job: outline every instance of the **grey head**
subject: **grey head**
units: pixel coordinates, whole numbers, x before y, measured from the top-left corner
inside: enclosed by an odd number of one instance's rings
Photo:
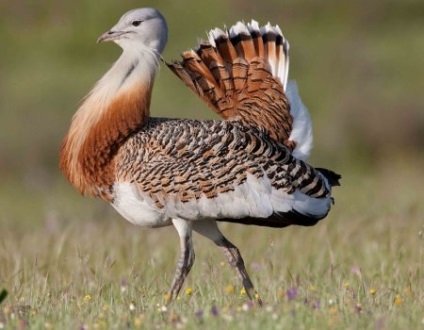
[[[97,41],[100,42],[113,41],[125,50],[135,50],[142,49],[146,47],[160,53],[162,52],[166,44],[168,31],[166,22],[162,14],[157,10],[153,8],[138,8],[130,11],[124,14],[120,19],[117,24],[108,31],[100,36]]]

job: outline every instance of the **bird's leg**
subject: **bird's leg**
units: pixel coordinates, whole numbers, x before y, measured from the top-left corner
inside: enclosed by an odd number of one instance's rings
[[[245,291],[249,298],[256,301],[259,306],[262,306],[262,300],[256,292],[245,267],[243,259],[237,247],[224,237],[217,225],[216,221],[212,220],[198,220],[193,223],[193,230],[202,235],[210,239],[218,246],[219,246],[226,256],[231,266],[235,268],[242,281]]]
[[[230,265],[234,267],[242,280],[242,282],[246,292],[250,299],[254,300],[262,307],[262,300],[256,292],[249,276],[245,267],[245,265],[241,255],[237,247],[234,245],[227,239],[223,235],[222,240],[215,242],[222,250],[226,256]]]
[[[195,256],[192,241],[192,222],[181,219],[173,219],[172,221],[179,235],[180,239],[180,247],[181,251],[179,260],[177,266],[176,272],[169,292],[166,297],[167,302],[169,302],[173,299],[177,297],[180,291],[185,279],[189,272],[194,262]]]

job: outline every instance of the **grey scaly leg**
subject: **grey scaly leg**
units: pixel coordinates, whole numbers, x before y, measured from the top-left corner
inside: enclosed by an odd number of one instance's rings
[[[172,221],[179,235],[180,239],[180,246],[181,252],[177,267],[171,287],[171,288],[166,298],[168,302],[177,297],[180,291],[185,279],[189,272],[193,264],[195,259],[195,255],[192,242],[192,221],[189,221],[181,219],[173,219]]]
[[[193,222],[193,230],[201,235],[206,237],[212,240],[223,252],[226,256],[231,266],[235,268],[238,274],[241,279],[246,292],[249,298],[256,301],[259,306],[262,306],[262,300],[256,292],[245,267],[244,262],[238,248],[234,245],[227,239],[223,235],[219,229],[215,220],[198,220]]]

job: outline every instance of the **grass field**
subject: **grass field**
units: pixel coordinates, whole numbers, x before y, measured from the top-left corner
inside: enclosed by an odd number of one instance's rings
[[[140,229],[124,221],[107,206],[102,203],[82,198],[60,184],[51,188],[55,198],[45,196],[34,201],[29,193],[26,202],[34,204],[34,219],[26,223],[6,221],[3,217],[0,256],[0,283],[10,294],[1,305],[0,328],[82,328],[86,329],[133,328],[194,328],[202,323],[209,329],[229,328],[258,329],[416,329],[424,327],[424,244],[422,215],[424,210],[422,199],[424,188],[418,181],[424,161],[403,158],[370,172],[347,170],[342,166],[339,170],[344,174],[342,186],[335,191],[336,204],[330,216],[315,227],[307,228],[294,227],[278,230],[236,225],[221,226],[229,238],[240,248],[257,289],[264,301],[264,308],[259,308],[251,304],[241,290],[240,282],[219,251],[209,242],[199,237],[195,238],[197,260],[178,300],[168,306],[164,305],[164,296],[170,284],[178,255],[178,237],[172,228],[150,230]],[[24,215],[10,209],[9,218]]]
[[[422,21],[424,2],[420,0],[351,1],[273,0],[259,2],[251,0],[216,1],[205,11],[198,1],[132,0],[103,0],[101,4],[89,0],[59,1],[0,1],[0,228],[0,329],[152,329],[197,328],[201,325],[210,329],[424,329],[424,214],[422,170],[424,166],[424,110],[423,75],[424,31]],[[107,204],[78,195],[58,171],[58,150],[71,118],[81,98],[119,55],[119,49],[113,45],[96,45],[95,39],[110,27],[124,11],[141,6],[158,7],[167,18],[170,29],[169,43],[163,57],[173,60],[212,27],[254,18],[263,23],[269,21],[279,24],[290,43],[290,78],[298,81],[302,98],[310,110],[314,128],[313,164],[343,173],[342,186],[334,189],[336,204],[328,217],[313,228],[292,227],[280,230],[227,224],[221,224],[222,230],[241,251],[253,281],[264,302],[264,308],[253,307],[242,292],[239,279],[216,247],[204,238],[195,237],[196,261],[178,300],[164,307],[165,295],[171,283],[179,252],[178,236],[173,228],[150,230],[138,228],[124,221]],[[152,112],[155,116],[209,118],[213,114],[163,66],[159,73],[153,96]]]

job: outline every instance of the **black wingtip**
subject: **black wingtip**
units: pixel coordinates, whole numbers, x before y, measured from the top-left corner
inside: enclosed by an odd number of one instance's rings
[[[291,225],[308,226],[312,226],[318,223],[319,221],[327,216],[327,213],[319,215],[303,214],[293,209],[287,212],[275,212],[270,216],[266,218],[260,218],[248,217],[236,219],[232,218],[217,219],[217,221],[224,222],[241,223],[239,224],[252,225],[263,226],[267,227],[280,228],[286,227]]]
[[[339,174],[327,169],[321,168],[316,168],[328,181],[328,182],[332,187],[335,186],[339,186],[341,185],[339,180],[343,177]]]

